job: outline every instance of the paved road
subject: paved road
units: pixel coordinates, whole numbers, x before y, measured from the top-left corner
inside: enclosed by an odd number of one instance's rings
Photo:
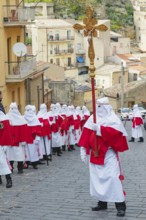
[[[91,207],[96,205],[96,201],[89,196],[89,188],[88,167],[81,162],[79,154],[79,148],[76,148],[76,151],[72,152],[65,152],[62,157],[54,156],[48,167],[45,165],[40,165],[38,170],[30,169],[25,171],[23,175],[18,175],[16,170],[14,170],[13,179],[13,188],[9,189],[5,189],[5,180],[3,176],[4,184],[0,188],[0,220],[68,220],[112,220],[119,219],[116,215],[116,210],[113,204],[109,204],[108,211],[94,212],[91,211]],[[130,150],[120,155],[121,157],[122,165],[125,176],[124,187],[127,194],[127,209],[126,216],[121,219],[128,220],[142,220],[146,219],[146,143],[130,143],[129,146]],[[126,126],[128,131],[130,125],[129,121]],[[146,131],[144,130],[144,136],[146,142]]]

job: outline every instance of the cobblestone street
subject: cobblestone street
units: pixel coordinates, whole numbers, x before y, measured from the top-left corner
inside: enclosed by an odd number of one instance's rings
[[[68,220],[104,220],[102,219],[110,220],[119,219],[116,215],[116,210],[114,204],[109,203],[107,211],[93,212],[91,211],[91,207],[96,205],[96,200],[90,197],[89,190],[89,178],[88,167],[82,163],[80,159],[79,148],[76,147],[75,151],[71,152],[65,151],[61,157],[53,156],[52,162],[49,162],[49,166],[45,165],[39,165],[39,169],[35,170],[30,167],[28,170],[24,170],[24,175],[17,174],[17,170],[15,169],[12,175],[13,181],[13,187],[10,189],[6,189],[5,184],[5,179],[3,176],[3,185],[0,186],[0,220]],[[126,197],[127,207],[126,216],[121,219],[132,220],[138,219],[139,220],[146,219],[146,130],[143,131],[145,142],[141,143],[129,143],[129,151],[122,154],[120,154],[121,162],[125,177],[124,186],[127,195]],[[129,135],[128,139],[130,139],[130,121],[126,125]]]

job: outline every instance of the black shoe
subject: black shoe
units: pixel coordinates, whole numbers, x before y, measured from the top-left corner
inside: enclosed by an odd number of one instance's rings
[[[118,210],[117,212],[117,216],[120,217],[124,217],[125,215],[125,211],[123,210]]]
[[[62,147],[62,151],[66,151],[66,146],[64,144]]]
[[[92,211],[96,211],[105,210],[107,209],[107,202],[105,202],[99,201],[96,207],[92,207]]]
[[[137,141],[140,142],[144,142],[144,141],[143,137],[139,137],[141,138]]]
[[[39,168],[35,165],[33,165],[33,169],[37,169]]]
[[[0,175],[0,184],[2,184],[2,180]]]
[[[105,210],[107,209],[107,207],[103,207],[99,205],[95,207],[92,207],[92,211],[96,211]]]
[[[6,188],[11,188],[12,186],[12,179],[10,178],[11,179],[7,179]]]
[[[75,149],[74,145],[70,145],[71,150],[75,150]]]
[[[39,161],[38,164],[40,165],[44,165],[45,163],[46,162]]]
[[[133,137],[128,141],[130,142],[134,142],[135,139]]]
[[[23,174],[23,170],[18,170],[18,174]]]

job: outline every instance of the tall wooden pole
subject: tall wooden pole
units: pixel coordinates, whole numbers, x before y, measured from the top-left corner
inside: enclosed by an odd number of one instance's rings
[[[83,30],[83,33],[85,37],[88,37],[88,41],[89,45],[88,50],[88,57],[90,61],[90,67],[89,65],[91,83],[92,93],[92,100],[93,118],[93,122],[96,123],[96,110],[95,93],[95,85],[94,81],[95,75],[95,69],[96,69],[94,65],[95,54],[94,49],[93,41],[93,37],[97,37],[97,30],[100,31],[105,32],[108,28],[104,25],[96,25],[98,20],[93,17],[93,8],[89,6],[88,8],[87,6],[86,13],[87,17],[83,19],[83,25],[80,24],[76,24],[72,27],[75,28],[77,30]],[[94,154],[97,158],[98,154],[98,149],[96,141],[96,131],[95,133],[95,150]]]

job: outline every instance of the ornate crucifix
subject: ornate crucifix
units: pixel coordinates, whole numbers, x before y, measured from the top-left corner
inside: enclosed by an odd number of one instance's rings
[[[93,41],[93,37],[97,37],[97,30],[100,31],[104,32],[108,29],[105,25],[101,24],[102,25],[96,25],[97,23],[97,19],[95,18],[93,18],[93,10],[91,6],[87,7],[86,12],[87,17],[83,19],[83,25],[79,24],[75,24],[73,27],[74,29],[79,30],[83,30],[83,33],[85,37],[88,37],[88,41],[89,45],[88,50],[88,55],[90,62],[90,66],[89,66],[91,82],[92,94],[92,100],[93,116],[93,120],[95,124],[96,122],[96,112],[95,95],[95,85],[94,87],[95,70],[94,61],[95,55]],[[97,158],[98,155],[98,148],[96,142],[96,138],[95,139],[95,151],[94,153]],[[96,136],[96,134],[94,135]]]

